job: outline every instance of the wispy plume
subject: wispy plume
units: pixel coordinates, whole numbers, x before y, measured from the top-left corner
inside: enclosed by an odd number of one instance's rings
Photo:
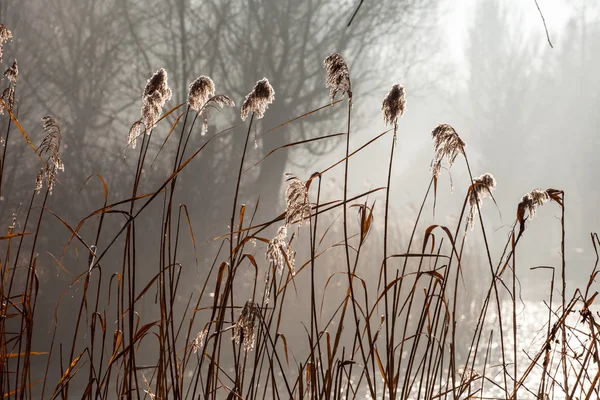
[[[452,167],[458,155],[463,154],[467,144],[461,139],[453,127],[447,124],[440,124],[431,133],[434,145],[434,157],[431,163],[430,169],[435,179],[439,176],[443,159],[446,158],[449,170]]]
[[[8,109],[12,111],[14,107],[15,99],[16,86],[18,77],[18,67],[17,62],[15,59],[13,63],[4,73],[2,77],[7,79],[9,83],[7,88],[3,91],[1,97],[4,103]],[[0,115],[4,114],[4,105],[0,102]]]
[[[0,63],[2,63],[3,51],[3,47],[6,42],[12,38],[12,33],[5,25],[1,24],[0,25]]]
[[[141,119],[135,122],[130,129],[128,136],[128,144],[135,148],[137,138],[144,131],[148,134],[155,125],[160,117],[161,110],[165,103],[171,99],[172,93],[167,81],[168,80],[167,73],[162,67],[147,81],[142,97]]]
[[[324,60],[324,66],[327,72],[326,83],[326,87],[330,87],[330,97],[332,102],[333,102],[337,93],[340,92],[348,95],[349,99],[352,99],[351,85],[349,69],[345,60],[339,53],[333,53]]]
[[[257,119],[262,118],[269,104],[273,103],[275,93],[273,88],[266,77],[257,82],[251,92],[246,96],[241,108],[241,117],[244,121],[251,113],[255,113]]]
[[[48,187],[49,193],[52,194],[52,191],[58,171],[64,171],[64,165],[59,156],[60,145],[62,138],[61,132],[57,122],[52,116],[46,116],[42,118],[45,136],[37,150],[38,154],[44,161],[44,165],[40,170],[37,176],[35,191],[39,194],[43,186],[44,180]]]
[[[278,230],[275,236],[268,244],[266,254],[267,261],[276,268],[278,274],[281,275],[287,264],[293,275],[294,274],[295,264],[295,253],[292,248],[292,240],[287,241],[287,226],[283,225]]]
[[[206,329],[202,329],[196,336],[192,341],[191,346],[192,346],[192,350],[194,354],[196,353],[204,347],[205,342],[207,335],[207,331]]]
[[[223,95],[215,95],[215,85],[211,78],[206,76],[201,76],[189,85],[188,94],[188,105],[194,110],[204,117],[203,120],[202,135],[206,134],[208,126],[208,109],[211,104],[219,108],[226,106],[234,107],[235,103],[227,96]]]
[[[261,317],[260,309],[257,304],[249,300],[245,304],[237,321],[233,328],[233,338],[238,345],[241,341],[243,343],[243,347],[246,352],[253,350],[255,342],[255,334],[256,336],[255,327],[256,319]]]
[[[536,215],[538,207],[543,205],[553,199],[560,203],[559,198],[556,197],[555,190],[551,189],[545,190],[535,189],[530,192],[525,194],[518,205],[517,212],[517,219],[520,225],[520,233],[524,232],[525,228],[525,221],[532,218]],[[529,216],[527,218],[524,214],[528,212]]]
[[[205,76],[201,76],[198,78],[189,85],[188,92],[188,103],[191,108],[198,112],[200,112],[210,97],[214,96],[215,91],[215,87],[214,83],[210,77]]]
[[[295,223],[302,223],[310,221],[311,210],[311,206],[309,202],[307,185],[302,181],[293,175],[286,172],[287,184],[285,192],[286,210],[286,214],[285,221],[286,225],[291,225]]]
[[[477,214],[479,208],[481,207],[482,201],[488,195],[493,198],[492,191],[496,186],[496,181],[492,175],[487,173],[473,179],[473,183],[469,189],[469,199],[470,211],[467,220],[468,226],[472,231],[474,228],[474,218]]]
[[[395,125],[399,117],[403,115],[405,110],[406,104],[405,95],[405,91],[404,87],[399,84],[395,84],[390,90],[386,97],[383,100],[381,109],[382,109],[385,125]]]
[[[386,125],[393,125],[394,129],[394,145],[396,144],[397,136],[397,119],[404,114],[406,104],[404,87],[399,84],[395,84],[390,90],[387,96],[383,100],[381,109],[383,113],[384,121]]]

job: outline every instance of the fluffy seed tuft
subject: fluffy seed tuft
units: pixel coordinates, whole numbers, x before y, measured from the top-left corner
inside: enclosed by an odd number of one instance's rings
[[[387,96],[383,100],[381,108],[383,112],[384,121],[386,125],[395,125],[398,118],[404,114],[406,104],[405,95],[405,91],[404,87],[399,84],[395,84],[390,90]]]
[[[288,265],[293,275],[295,264],[295,253],[292,248],[291,244],[292,240],[287,241],[287,226],[283,225],[278,230],[276,235],[268,244],[266,254],[266,258],[270,264],[276,268],[278,275],[282,274],[285,266]]]
[[[346,62],[342,56],[337,53],[333,53],[324,60],[324,67],[327,73],[326,86],[330,88],[330,96],[332,103],[338,91],[342,93],[342,95],[347,94],[350,100],[352,97],[349,69]]]
[[[200,112],[209,99],[214,95],[215,91],[215,87],[214,83],[210,77],[205,76],[201,76],[198,78],[189,85],[188,96],[188,103],[191,108],[198,112]]]
[[[286,173],[287,181],[287,185],[285,193],[286,209],[286,216],[285,221],[286,225],[291,225],[297,222],[301,224],[310,220],[311,208],[308,197],[308,192],[306,184],[292,174]]]
[[[0,115],[4,114],[4,104],[10,111],[14,108],[15,98],[16,86],[18,75],[18,67],[17,62],[15,59],[13,63],[4,73],[3,78],[6,78],[9,82],[9,86],[5,89],[0,97],[5,104],[0,103]]]
[[[12,33],[5,25],[1,24],[0,25],[0,63],[2,63],[3,51],[3,47],[6,42],[12,38]]]
[[[434,144],[434,157],[431,163],[430,169],[435,179],[439,176],[441,169],[441,164],[443,159],[446,158],[449,170],[451,168],[459,154],[464,154],[464,149],[466,148],[466,144],[459,136],[452,126],[445,124],[440,124],[431,132]]]
[[[551,200],[551,198],[547,190],[535,189],[530,192],[525,194],[522,198],[518,206],[517,211],[517,218],[520,224],[520,232],[523,232],[525,229],[525,213],[527,210],[529,214],[529,218],[533,218],[536,214],[538,206],[539,207]]]
[[[165,103],[171,99],[172,93],[168,85],[168,81],[167,72],[161,67],[147,82],[142,97],[141,119],[135,122],[130,129],[128,136],[128,144],[135,148],[137,137],[145,131],[148,135],[160,117],[160,113]],[[140,121],[145,129],[141,130]]]
[[[478,210],[481,206],[483,199],[488,196],[493,197],[491,191],[495,189],[496,185],[496,181],[492,175],[487,173],[473,179],[473,183],[469,189],[469,198],[470,212],[467,218],[468,226],[472,231],[474,228],[474,218],[477,214]]]
[[[253,350],[255,342],[255,323],[257,318],[261,318],[260,309],[257,304],[249,300],[245,304],[237,321],[233,328],[233,339],[238,344],[243,341],[243,347],[246,352]]]
[[[64,171],[64,165],[59,156],[60,145],[62,137],[58,123],[52,116],[46,116],[42,118],[45,136],[37,150],[39,155],[44,161],[44,165],[40,170],[37,176],[35,191],[39,194],[42,188],[44,180],[46,181],[50,195],[52,191],[58,171]]]
[[[273,103],[275,92],[267,78],[257,81],[257,82],[251,92],[246,96],[241,108],[241,119],[245,121],[249,114],[255,113],[257,119],[262,118],[269,104]]]

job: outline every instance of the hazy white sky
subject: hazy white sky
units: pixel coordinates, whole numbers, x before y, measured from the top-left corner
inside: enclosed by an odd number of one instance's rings
[[[462,63],[465,52],[465,48],[468,31],[471,26],[471,21],[474,16],[475,6],[478,0],[449,0],[445,7],[446,11],[443,18],[443,23],[447,32],[447,40],[450,56],[458,63]],[[552,40],[556,45],[567,21],[579,7],[583,0],[537,0],[543,14]],[[520,30],[526,35],[536,35],[541,41],[546,41],[544,28],[535,0],[503,0],[503,6],[512,9],[510,15],[518,16],[514,21],[520,25]],[[585,14],[592,12],[589,6]]]

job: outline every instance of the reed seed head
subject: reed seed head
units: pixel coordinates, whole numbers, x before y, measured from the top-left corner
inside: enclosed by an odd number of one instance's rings
[[[487,173],[473,179],[473,183],[469,189],[469,198],[470,212],[467,218],[468,226],[472,231],[474,228],[474,218],[477,214],[478,210],[481,206],[483,199],[488,196],[493,196],[491,191],[495,189],[496,185],[496,181],[492,175]]]
[[[247,116],[252,113],[255,113],[258,119],[262,118],[269,104],[271,104],[274,100],[274,90],[266,77],[257,82],[251,92],[246,96],[241,108],[241,116],[242,120],[246,120]]]
[[[188,103],[191,108],[198,112],[200,112],[209,99],[214,95],[215,91],[215,87],[214,83],[210,77],[205,76],[201,76],[198,78],[189,85],[188,96]]]
[[[167,81],[167,73],[162,67],[148,80],[143,93],[142,100],[141,119],[145,126],[147,135],[155,125],[160,117],[161,110],[165,103],[171,99],[172,93]]]
[[[58,123],[52,116],[46,116],[42,118],[45,136],[37,150],[38,154],[44,161],[44,165],[40,170],[37,176],[35,191],[39,194],[42,188],[44,180],[46,181],[50,195],[51,194],[58,171],[64,171],[64,165],[59,156],[60,145],[62,137]]]
[[[215,91],[215,85],[211,78],[205,76],[201,76],[189,85],[188,96],[188,103],[190,107],[198,113],[203,115],[203,121],[201,134],[204,136],[208,129],[209,115],[209,111],[208,109],[211,104],[215,107],[222,108],[225,106],[235,107],[235,103],[226,95],[214,95]]]
[[[453,127],[447,124],[440,124],[431,133],[434,145],[434,157],[431,163],[430,169],[435,179],[440,175],[442,159],[446,158],[448,164],[448,168],[452,167],[458,155],[463,154],[467,144],[461,139]]]
[[[520,232],[523,232],[525,229],[525,212],[527,211],[529,214],[529,218],[533,218],[536,214],[538,206],[539,207],[551,200],[551,197],[547,190],[535,189],[530,192],[525,194],[518,205],[517,212],[517,218],[520,224]]]
[[[208,330],[204,329],[200,331],[192,341],[192,349],[194,354],[198,352],[198,350],[201,350],[204,346],[207,335],[207,331]]]
[[[14,107],[15,99],[15,92],[18,75],[18,67],[16,59],[11,66],[4,73],[3,78],[6,78],[9,82],[8,86],[2,93],[0,97],[3,100],[4,104],[0,103],[0,115],[4,114],[5,105],[11,112]]]
[[[287,179],[287,185],[285,193],[286,207],[286,216],[285,221],[286,225],[291,225],[297,222],[301,224],[310,221],[311,209],[308,197],[308,192],[306,184],[292,174],[286,173]]]
[[[233,328],[233,338],[237,344],[243,341],[243,347],[246,352],[253,350],[255,342],[255,323],[257,318],[261,318],[260,309],[257,304],[249,300],[245,304],[237,321]]]
[[[17,80],[18,76],[18,69],[17,60],[15,59],[12,65],[5,71],[3,76],[8,79],[11,84],[16,85]]]
[[[0,63],[2,63],[3,51],[3,47],[6,42],[12,38],[12,33],[5,25],[1,24],[0,25]]]
[[[292,248],[291,241],[287,241],[287,225],[283,225],[278,230],[275,236],[268,244],[266,254],[267,261],[276,268],[278,275],[282,274],[285,266],[288,265],[293,275],[295,267],[295,253]]]
[[[404,87],[399,84],[395,84],[390,90],[387,96],[383,99],[382,106],[384,121],[386,125],[395,125],[398,118],[404,114],[406,104],[405,95],[405,91]]]
[[[333,53],[324,60],[324,66],[327,72],[326,87],[330,87],[330,96],[332,103],[338,91],[342,93],[342,97],[346,93],[350,99],[352,99],[351,84],[349,70],[346,62],[342,56],[337,53]]]

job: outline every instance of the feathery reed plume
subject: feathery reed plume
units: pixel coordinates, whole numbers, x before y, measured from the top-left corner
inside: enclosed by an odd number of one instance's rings
[[[286,225],[291,225],[297,222],[301,224],[310,220],[311,208],[308,198],[308,192],[306,184],[292,174],[286,173],[287,186],[285,191],[286,209],[286,214],[285,221]]]
[[[405,95],[405,91],[404,87],[399,84],[395,84],[390,90],[387,96],[383,100],[381,110],[383,111],[384,121],[386,125],[396,124],[398,118],[404,114],[406,104]]]
[[[172,93],[167,81],[167,72],[161,67],[147,82],[142,97],[141,119],[133,124],[128,134],[128,144],[135,148],[136,146],[136,140],[142,132],[142,125],[147,135],[159,120],[161,110],[165,103],[171,99]]]
[[[448,164],[448,168],[451,168],[455,161],[456,157],[460,154],[464,154],[464,149],[466,148],[466,144],[459,136],[452,126],[445,124],[440,124],[431,132],[434,144],[434,157],[431,163],[430,170],[436,180],[441,170],[441,163],[444,157],[446,158]]]
[[[527,218],[525,217],[525,213],[527,210],[529,214],[529,218],[533,218],[536,214],[538,206],[539,207],[551,200],[549,193],[545,190],[535,189],[530,192],[525,194],[518,205],[517,212],[517,218],[519,222],[520,226],[520,234],[525,230],[525,222]]]
[[[8,87],[4,90],[1,96],[2,99],[7,108],[12,111],[14,107],[16,86],[18,75],[18,67],[17,62],[15,59],[13,63],[4,73],[2,77],[8,79],[9,83]],[[0,103],[0,115],[2,115],[4,111],[4,106]]]
[[[235,107],[235,103],[227,96],[223,95],[214,95],[215,91],[215,85],[211,78],[206,76],[201,76],[189,85],[188,96],[188,105],[200,115],[204,115],[202,130],[202,135],[206,134],[208,127],[208,107],[211,103],[216,107],[222,108],[225,106]]]
[[[202,329],[196,336],[192,341],[191,345],[192,347],[193,353],[195,354],[201,349],[204,347],[206,336],[207,338],[207,331],[206,329]]]
[[[339,53],[333,53],[324,60],[324,67],[327,71],[326,86],[330,88],[330,96],[332,103],[335,97],[338,92],[342,92],[342,96],[346,93],[351,101],[352,97],[349,69],[345,60]]]
[[[213,96],[215,92],[215,87],[214,83],[210,77],[205,76],[201,76],[189,84],[188,93],[188,103],[191,108],[199,113],[207,102],[209,98]]]
[[[245,121],[248,115],[252,113],[256,113],[256,117],[259,119],[263,117],[268,105],[274,101],[274,90],[266,77],[257,82],[251,92],[246,96],[241,108],[241,118]]]
[[[0,63],[2,63],[3,51],[3,47],[6,42],[10,39],[12,38],[12,33],[5,25],[1,24],[0,25]]]
[[[404,114],[406,102],[405,97],[405,88],[399,84],[395,84],[390,90],[387,96],[383,100],[381,109],[383,110],[384,121],[386,125],[393,125],[394,128],[393,143],[395,147],[397,140],[397,119]]]
[[[277,233],[275,236],[268,244],[266,254],[266,258],[272,266],[276,268],[278,274],[281,275],[287,262],[293,275],[295,266],[295,253],[292,248],[291,244],[292,240],[287,241],[287,225],[284,225],[277,229]]]
[[[17,60],[15,59],[12,65],[5,71],[3,76],[9,80],[12,84],[16,84],[18,75],[18,69]]]
[[[260,318],[260,309],[257,304],[249,300],[245,304],[239,317],[237,322],[233,327],[233,339],[238,344],[243,341],[243,347],[246,352],[253,350],[255,342],[255,322],[257,318]]]
[[[479,206],[481,208],[482,200],[489,195],[493,197],[491,192],[496,186],[496,182],[494,178],[491,174],[487,173],[473,179],[473,183],[469,189],[469,199],[470,211],[467,220],[469,228],[472,230],[474,229],[474,218],[477,214]]]
[[[64,171],[64,165],[59,156],[60,144],[62,137],[57,121],[52,116],[46,116],[42,118],[43,124],[43,129],[46,135],[37,150],[38,154],[44,159],[44,165],[40,170],[37,176],[35,191],[39,194],[42,188],[44,179],[46,181],[50,195],[52,192],[57,172],[59,171]]]

